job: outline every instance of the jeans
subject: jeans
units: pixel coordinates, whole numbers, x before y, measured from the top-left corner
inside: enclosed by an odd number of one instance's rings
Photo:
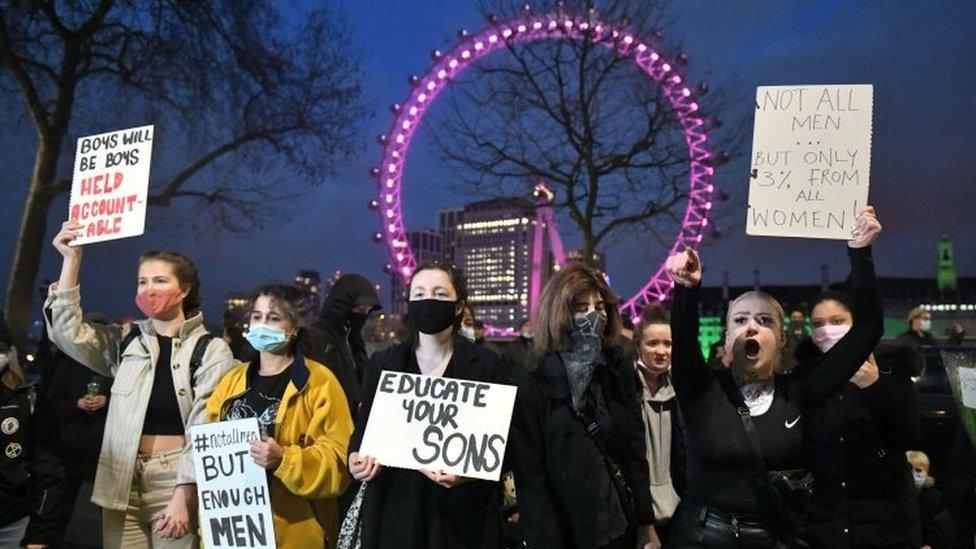
[[[0,526],[0,549],[19,549],[22,540],[26,532],[29,521],[29,516],[28,516],[7,525]]]
[[[152,531],[158,514],[166,508],[176,487],[178,463],[181,450],[177,449],[169,451],[138,456],[132,480],[127,509],[123,511],[103,509],[103,542],[105,548],[142,549],[197,549],[199,542],[197,536],[196,513],[190,509],[190,525],[188,533],[178,539],[165,539]]]

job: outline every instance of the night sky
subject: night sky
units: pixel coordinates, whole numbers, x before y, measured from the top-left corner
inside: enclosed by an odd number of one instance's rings
[[[888,276],[934,276],[936,239],[944,231],[954,238],[959,275],[976,275],[976,235],[970,227],[976,194],[972,92],[976,87],[972,40],[976,26],[976,2],[888,2],[881,4],[840,0],[819,3],[686,1],[675,4],[676,26],[665,31],[692,60],[686,71],[693,81],[721,82],[746,99],[738,111],[715,113],[727,120],[744,119],[751,125],[750,100],[757,85],[798,84],[874,84],[875,103],[870,197],[886,229],[875,250],[879,273]],[[369,239],[379,223],[376,214],[365,207],[376,185],[366,172],[381,158],[374,136],[386,132],[391,120],[387,107],[408,94],[407,75],[425,71],[432,48],[448,49],[461,26],[475,31],[485,24],[475,5],[458,0],[370,0],[346,3],[351,28],[360,49],[365,75],[364,102],[375,114],[364,122],[360,153],[345,164],[338,177],[309,186],[306,195],[272,219],[271,228],[249,234],[198,235],[183,229],[176,208],[150,210],[146,236],[88,247],[82,277],[86,309],[111,315],[134,314],[136,256],[143,249],[170,248],[188,253],[199,265],[208,320],[219,323],[219,304],[227,292],[248,291],[265,282],[289,280],[299,268],[361,273],[383,284],[386,301],[388,280],[379,268],[386,262],[386,250]],[[749,284],[757,267],[764,283],[817,283],[820,263],[828,262],[835,279],[847,273],[842,242],[750,237],[743,234],[749,163],[744,159],[721,170],[716,182],[734,197],[718,211],[725,234],[705,247],[706,283],[717,284],[720,271],[728,271],[733,283]],[[0,183],[7,192],[0,211],[0,283],[5,287],[32,162],[33,134],[26,117],[4,113],[0,159],[5,167]],[[404,208],[408,227],[435,226],[437,209],[463,205],[467,198],[441,188],[456,176],[439,167],[429,141],[421,133],[408,161]],[[633,243],[622,242],[607,251],[613,284],[622,295],[631,295],[664,258],[650,257]],[[57,278],[60,256],[47,244],[39,278]],[[52,207],[48,241],[66,214],[66,197]],[[77,135],[111,131],[113,127],[72,128]],[[571,246],[578,240],[566,230],[564,240]]]

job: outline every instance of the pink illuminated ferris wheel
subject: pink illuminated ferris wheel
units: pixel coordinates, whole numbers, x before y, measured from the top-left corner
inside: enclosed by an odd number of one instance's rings
[[[424,75],[411,77],[412,90],[405,102],[391,107],[395,118],[390,132],[379,137],[384,148],[382,163],[370,171],[378,180],[378,197],[369,204],[380,213],[381,227],[374,237],[378,242],[384,242],[389,249],[391,261],[389,267],[406,281],[418,264],[408,242],[402,209],[403,175],[411,141],[429,106],[457,75],[480,59],[513,43],[550,39],[588,40],[612,50],[618,55],[629,58],[661,89],[683,128],[689,155],[689,197],[682,224],[669,253],[699,246],[706,230],[714,193],[712,155],[709,149],[704,117],[694,91],[677,71],[674,64],[642,38],[589,17],[563,15],[531,16],[495,24],[472,36],[462,30],[460,42],[447,52],[434,51],[433,64]],[[673,283],[665,272],[663,262],[641,289],[622,305],[621,312],[635,318],[646,303],[666,300],[673,288]]]

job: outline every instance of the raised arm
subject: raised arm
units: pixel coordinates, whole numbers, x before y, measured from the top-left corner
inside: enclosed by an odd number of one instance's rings
[[[82,256],[82,248],[70,246],[71,242],[81,234],[79,223],[69,221],[65,223],[53,242],[54,246],[63,257],[62,268],[58,283],[51,286],[44,307],[44,315],[50,340],[65,353],[85,366],[102,375],[112,377],[119,358],[119,345],[123,336],[122,329],[118,327],[92,324],[83,321],[83,314],[80,302],[80,291],[78,280]]]
[[[873,208],[865,207],[858,215],[854,237],[848,244],[848,255],[851,263],[852,293],[854,298],[853,325],[848,333],[826,353],[816,358],[820,362],[813,368],[804,368],[811,373],[802,380],[803,399],[806,403],[815,405],[830,397],[858,370],[874,349],[883,334],[883,313],[877,286],[871,244],[881,232],[881,226],[874,214]]]
[[[706,365],[698,340],[699,330],[698,295],[701,278],[701,264],[698,254],[691,249],[668,258],[666,265],[667,270],[676,283],[671,311],[672,353],[671,379],[679,396],[686,395],[702,391],[712,382],[712,375]]]

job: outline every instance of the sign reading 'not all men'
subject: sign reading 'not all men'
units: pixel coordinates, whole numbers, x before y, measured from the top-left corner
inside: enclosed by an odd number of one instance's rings
[[[497,481],[500,477],[517,389],[512,386],[441,377],[436,377],[388,371],[384,371],[379,380],[359,453],[373,457],[382,465],[417,470],[438,470],[461,476]]]
[[[749,200],[746,227],[749,235],[850,239],[857,211],[867,204],[871,153],[873,90],[872,85],[808,85],[804,86],[762,86],[757,89]]]

